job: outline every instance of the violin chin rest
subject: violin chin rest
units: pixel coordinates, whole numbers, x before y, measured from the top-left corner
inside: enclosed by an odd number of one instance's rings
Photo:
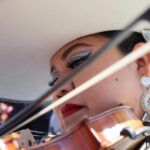
[[[147,137],[145,136],[150,136],[150,127],[146,126],[144,126],[144,127],[137,130],[133,129],[134,128],[128,127],[124,128],[120,133],[120,135],[128,137],[134,140],[135,139],[139,138],[139,137],[143,136]]]

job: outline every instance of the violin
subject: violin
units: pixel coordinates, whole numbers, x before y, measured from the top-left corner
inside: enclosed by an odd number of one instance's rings
[[[143,137],[137,138],[136,140],[132,140],[130,139],[126,136],[120,135],[120,132],[126,127],[130,128],[136,131],[137,131],[143,128],[143,124],[142,123],[135,115],[130,107],[124,106],[121,106],[114,108],[93,117],[87,118],[85,120],[81,121],[81,123],[74,127],[63,135],[57,137],[46,143],[44,143],[31,147],[30,150],[84,150],[96,150],[113,149],[120,150],[120,148],[123,149],[136,149],[137,144],[139,144],[143,139]]]
[[[19,135],[17,133],[13,133],[9,135],[8,135],[1,139],[0,140],[0,150],[16,150],[21,149],[19,150],[24,150],[24,148],[19,147],[18,143],[17,142],[18,138],[19,140]]]
[[[54,138],[50,141],[33,146],[27,148],[27,149],[32,150],[84,150],[110,150],[114,149],[117,150],[121,150],[119,149],[125,150],[127,149],[132,150],[136,149],[137,145],[138,145],[143,142],[145,136],[138,136],[143,134],[137,134],[138,139],[135,136],[135,132],[139,133],[140,129],[142,131],[144,127],[143,123],[136,117],[133,111],[130,107],[124,106],[118,106],[120,107],[113,108],[104,112],[93,117],[86,118],[82,121],[76,126],[66,132],[65,134],[58,137]],[[13,134],[7,136],[1,139],[0,140],[0,150],[25,150],[24,146],[19,146],[16,141],[19,137],[19,135],[13,133]],[[128,128],[134,131],[132,136],[131,134],[130,136],[132,139],[125,135],[120,135],[124,128]],[[150,132],[150,127],[148,129]],[[143,135],[146,133],[145,131]]]

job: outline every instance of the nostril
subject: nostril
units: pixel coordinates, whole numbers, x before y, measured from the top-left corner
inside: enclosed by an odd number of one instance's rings
[[[63,90],[62,89],[58,95],[57,93],[57,98],[61,98],[62,97],[66,94],[68,93],[68,91],[64,89]]]
[[[61,95],[58,95],[56,96],[58,100],[60,98],[63,96]]]
[[[65,90],[62,90],[61,93],[63,94],[65,94],[69,91]]]

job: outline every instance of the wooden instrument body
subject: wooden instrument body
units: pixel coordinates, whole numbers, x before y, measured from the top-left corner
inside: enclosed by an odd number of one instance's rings
[[[48,150],[84,150],[98,150],[111,149],[117,142],[120,145],[116,147],[120,147],[120,146],[122,142],[120,141],[124,141],[126,137],[124,137],[120,135],[120,131],[125,127],[130,127],[136,130],[142,128],[143,126],[141,121],[136,117],[131,108],[130,108],[126,106],[119,106],[121,107],[114,108],[105,112],[94,117],[88,118],[86,119],[77,126],[66,133],[66,134],[54,139],[49,142],[38,145],[31,148],[30,150],[41,150],[39,149]],[[140,141],[133,141],[134,145]]]

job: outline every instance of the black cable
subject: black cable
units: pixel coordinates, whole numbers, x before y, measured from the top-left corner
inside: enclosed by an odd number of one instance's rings
[[[141,20],[145,20],[150,21],[150,8],[143,13],[143,14],[138,17],[127,26],[125,27],[123,31],[121,31],[115,36],[105,45],[94,55],[90,58],[84,63],[73,71],[70,74],[57,84],[51,89],[49,90],[35,101],[35,102],[23,110],[15,116],[6,122],[0,129],[0,136],[1,136],[7,133],[8,134],[9,134],[9,130],[13,131],[13,127],[18,126],[16,125],[20,123],[32,113],[34,109],[35,109],[44,101],[55,91],[62,87],[64,84],[68,83],[71,79],[77,75],[87,66],[94,61],[105,52],[115,46],[121,42],[130,34],[129,30],[132,27]]]

